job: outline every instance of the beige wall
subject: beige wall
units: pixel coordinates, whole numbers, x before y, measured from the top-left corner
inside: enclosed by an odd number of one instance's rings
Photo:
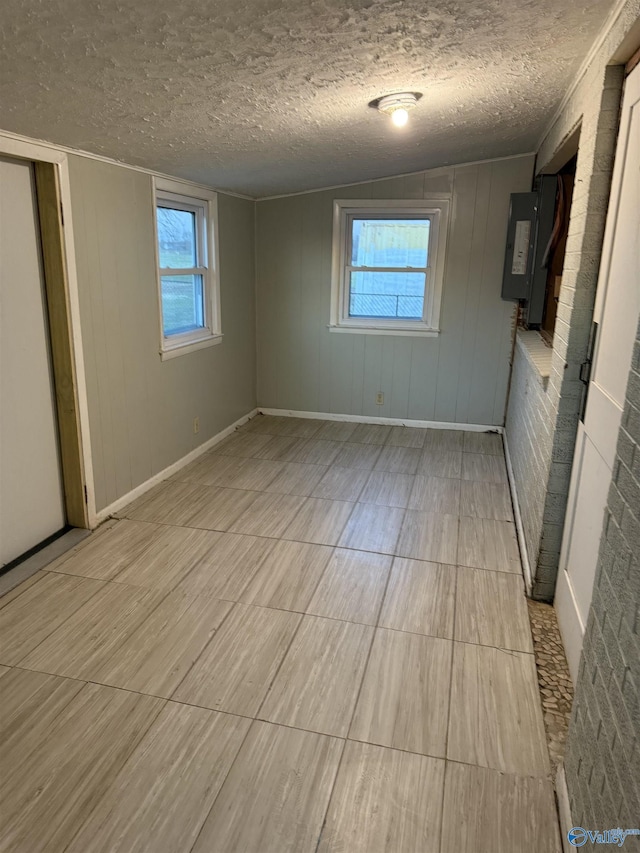
[[[258,400],[262,407],[407,419],[501,425],[503,421],[512,339],[513,303],[501,301],[500,295],[510,192],[530,190],[534,157],[527,156],[435,170],[411,176],[257,202]],[[442,191],[451,193],[452,205],[441,315],[441,336],[434,338],[333,333],[328,330],[330,298],[332,207],[333,198],[423,198]],[[381,390],[385,396],[384,406],[375,405],[375,394]]]
[[[163,362],[159,358],[158,302],[155,265],[151,175],[72,154],[69,161],[82,330],[97,511],[104,508],[204,442],[255,407],[254,202],[219,194],[220,281],[223,343]],[[200,417],[200,434],[193,434],[193,418]]]

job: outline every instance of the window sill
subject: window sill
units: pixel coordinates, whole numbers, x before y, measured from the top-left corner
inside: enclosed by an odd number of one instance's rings
[[[347,326],[329,325],[328,328],[331,333],[351,334],[384,335],[422,337],[437,337],[440,333],[440,329],[415,329],[399,328],[395,329],[391,328],[370,327],[362,326]]]
[[[553,355],[553,349],[546,343],[541,335],[538,331],[530,331],[522,329],[518,329],[516,336],[516,341],[517,345],[529,363],[535,371],[540,382],[545,390],[547,389],[550,374]]]
[[[173,347],[169,347],[160,351],[160,357],[163,362],[195,351],[216,345],[221,343],[223,338],[223,334],[215,334],[193,341],[180,344]]]

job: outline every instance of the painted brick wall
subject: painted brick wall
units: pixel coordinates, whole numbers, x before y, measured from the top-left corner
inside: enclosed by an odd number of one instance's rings
[[[539,557],[539,547],[542,535],[542,523],[551,452],[553,413],[548,410],[548,398],[545,388],[546,384],[535,366],[526,356],[522,349],[517,344],[514,358],[506,425],[510,456],[519,499],[519,503],[530,567],[536,567]]]
[[[633,0],[617,21],[608,37],[554,123],[541,146],[537,166],[542,170],[559,149],[564,139],[581,123],[581,130],[574,193],[555,331],[551,370],[547,388],[543,387],[533,365],[529,364],[517,346],[514,354],[513,377],[506,418],[506,437],[514,473],[516,492],[522,518],[527,551],[533,576],[533,598],[552,601],[555,588],[576,432],[583,390],[579,377],[580,366],[586,357],[609,194],[618,125],[623,68],[606,64],[631,25],[631,11],[639,2]]]
[[[587,828],[639,827],[640,821],[640,329],[639,325],[627,390],[626,403],[618,440],[616,461],[608,499],[592,601],[586,629],[565,758],[565,770],[573,823]],[[640,850],[640,839],[627,838],[623,850]]]

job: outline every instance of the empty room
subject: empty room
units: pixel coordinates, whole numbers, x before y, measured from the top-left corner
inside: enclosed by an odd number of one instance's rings
[[[125,0],[5,0],[0,17],[0,853],[565,853],[578,848],[640,850],[640,0],[246,0]]]

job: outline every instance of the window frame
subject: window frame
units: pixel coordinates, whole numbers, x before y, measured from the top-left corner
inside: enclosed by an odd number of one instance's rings
[[[442,194],[425,199],[398,200],[392,199],[335,199],[333,207],[332,281],[330,331],[354,333],[437,336],[440,332],[439,323],[449,216],[450,196]],[[417,218],[430,220],[427,268],[393,268],[394,272],[425,272],[425,284],[423,314],[421,319],[369,318],[358,318],[349,316],[350,289],[349,282],[350,272],[354,269],[351,265],[352,220],[358,218],[405,219]],[[384,271],[388,268],[373,267],[368,269]]]
[[[222,339],[220,309],[220,293],[218,269],[218,216],[217,193],[209,189],[178,181],[155,177],[153,181],[153,217],[160,343],[159,355],[162,361],[220,343]],[[164,331],[162,285],[162,276],[167,274],[182,275],[202,275],[203,295],[203,327],[185,332],[166,335]],[[196,268],[160,268],[160,251],[158,235],[157,209],[164,201],[169,208],[196,213]]]

